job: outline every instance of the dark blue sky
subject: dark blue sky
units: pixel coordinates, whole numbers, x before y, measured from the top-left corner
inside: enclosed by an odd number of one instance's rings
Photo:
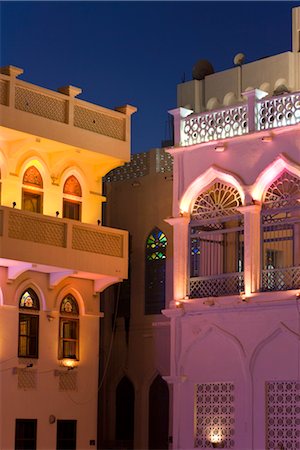
[[[232,67],[234,55],[241,51],[246,54],[246,63],[259,58],[291,50],[291,7],[300,5],[300,2],[277,1],[273,2],[225,2],[85,2],[1,2],[0,4],[1,33],[0,66],[11,64],[25,69],[22,79],[54,90],[63,85],[71,84],[83,88],[80,98],[111,108],[128,103],[139,107],[133,118],[132,139],[132,152],[141,152],[160,145],[162,139],[166,138],[167,110],[176,107],[176,85],[182,80],[184,73],[187,80],[191,79],[192,67],[198,59],[208,59],[217,71]]]

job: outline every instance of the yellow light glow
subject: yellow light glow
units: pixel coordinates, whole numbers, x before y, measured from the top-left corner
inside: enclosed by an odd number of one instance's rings
[[[70,369],[73,368],[77,366],[77,361],[76,361],[72,359],[64,359],[62,360],[62,364],[65,368],[66,367]]]
[[[220,443],[222,440],[220,432],[221,431],[215,430],[211,433],[210,440],[213,443]]]

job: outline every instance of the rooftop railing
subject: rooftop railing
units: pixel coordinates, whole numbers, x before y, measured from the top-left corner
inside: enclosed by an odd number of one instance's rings
[[[267,93],[255,89],[242,94],[247,100],[247,102],[208,112],[186,115],[190,111],[186,110],[185,117],[181,116],[179,121],[176,124],[176,112],[171,112],[175,118],[175,127],[179,126],[179,138],[181,146],[187,146],[239,136],[253,132],[272,129],[285,126],[294,125],[300,122],[300,93],[298,92],[285,94],[274,97],[266,97]]]

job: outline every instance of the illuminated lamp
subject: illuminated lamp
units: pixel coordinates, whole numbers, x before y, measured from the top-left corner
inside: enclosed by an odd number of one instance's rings
[[[219,431],[215,430],[211,433],[210,441],[212,444],[213,448],[224,448],[225,443],[223,442]]]
[[[72,370],[77,367],[78,362],[75,360],[66,358],[62,360],[62,365],[68,369],[68,370]]]
[[[226,146],[223,144],[224,145],[220,144],[222,145],[216,145],[218,146],[214,147],[215,152],[216,152],[220,153],[225,151],[226,150]]]
[[[272,142],[273,138],[273,136],[271,135],[265,135],[267,136],[263,136],[261,139],[261,141],[267,143]]]

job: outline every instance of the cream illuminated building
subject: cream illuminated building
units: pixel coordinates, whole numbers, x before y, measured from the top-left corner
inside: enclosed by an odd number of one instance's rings
[[[33,85],[19,79],[24,70],[9,65],[0,71],[0,155],[1,177],[0,238],[0,444],[2,450],[17,449],[96,448],[99,345],[99,292],[127,277],[128,257],[128,236],[126,231],[101,226],[101,206],[105,199],[102,195],[102,175],[130,159],[130,116],[136,109],[128,105],[111,110],[76,99],[81,90],[70,85],[55,92]]]

